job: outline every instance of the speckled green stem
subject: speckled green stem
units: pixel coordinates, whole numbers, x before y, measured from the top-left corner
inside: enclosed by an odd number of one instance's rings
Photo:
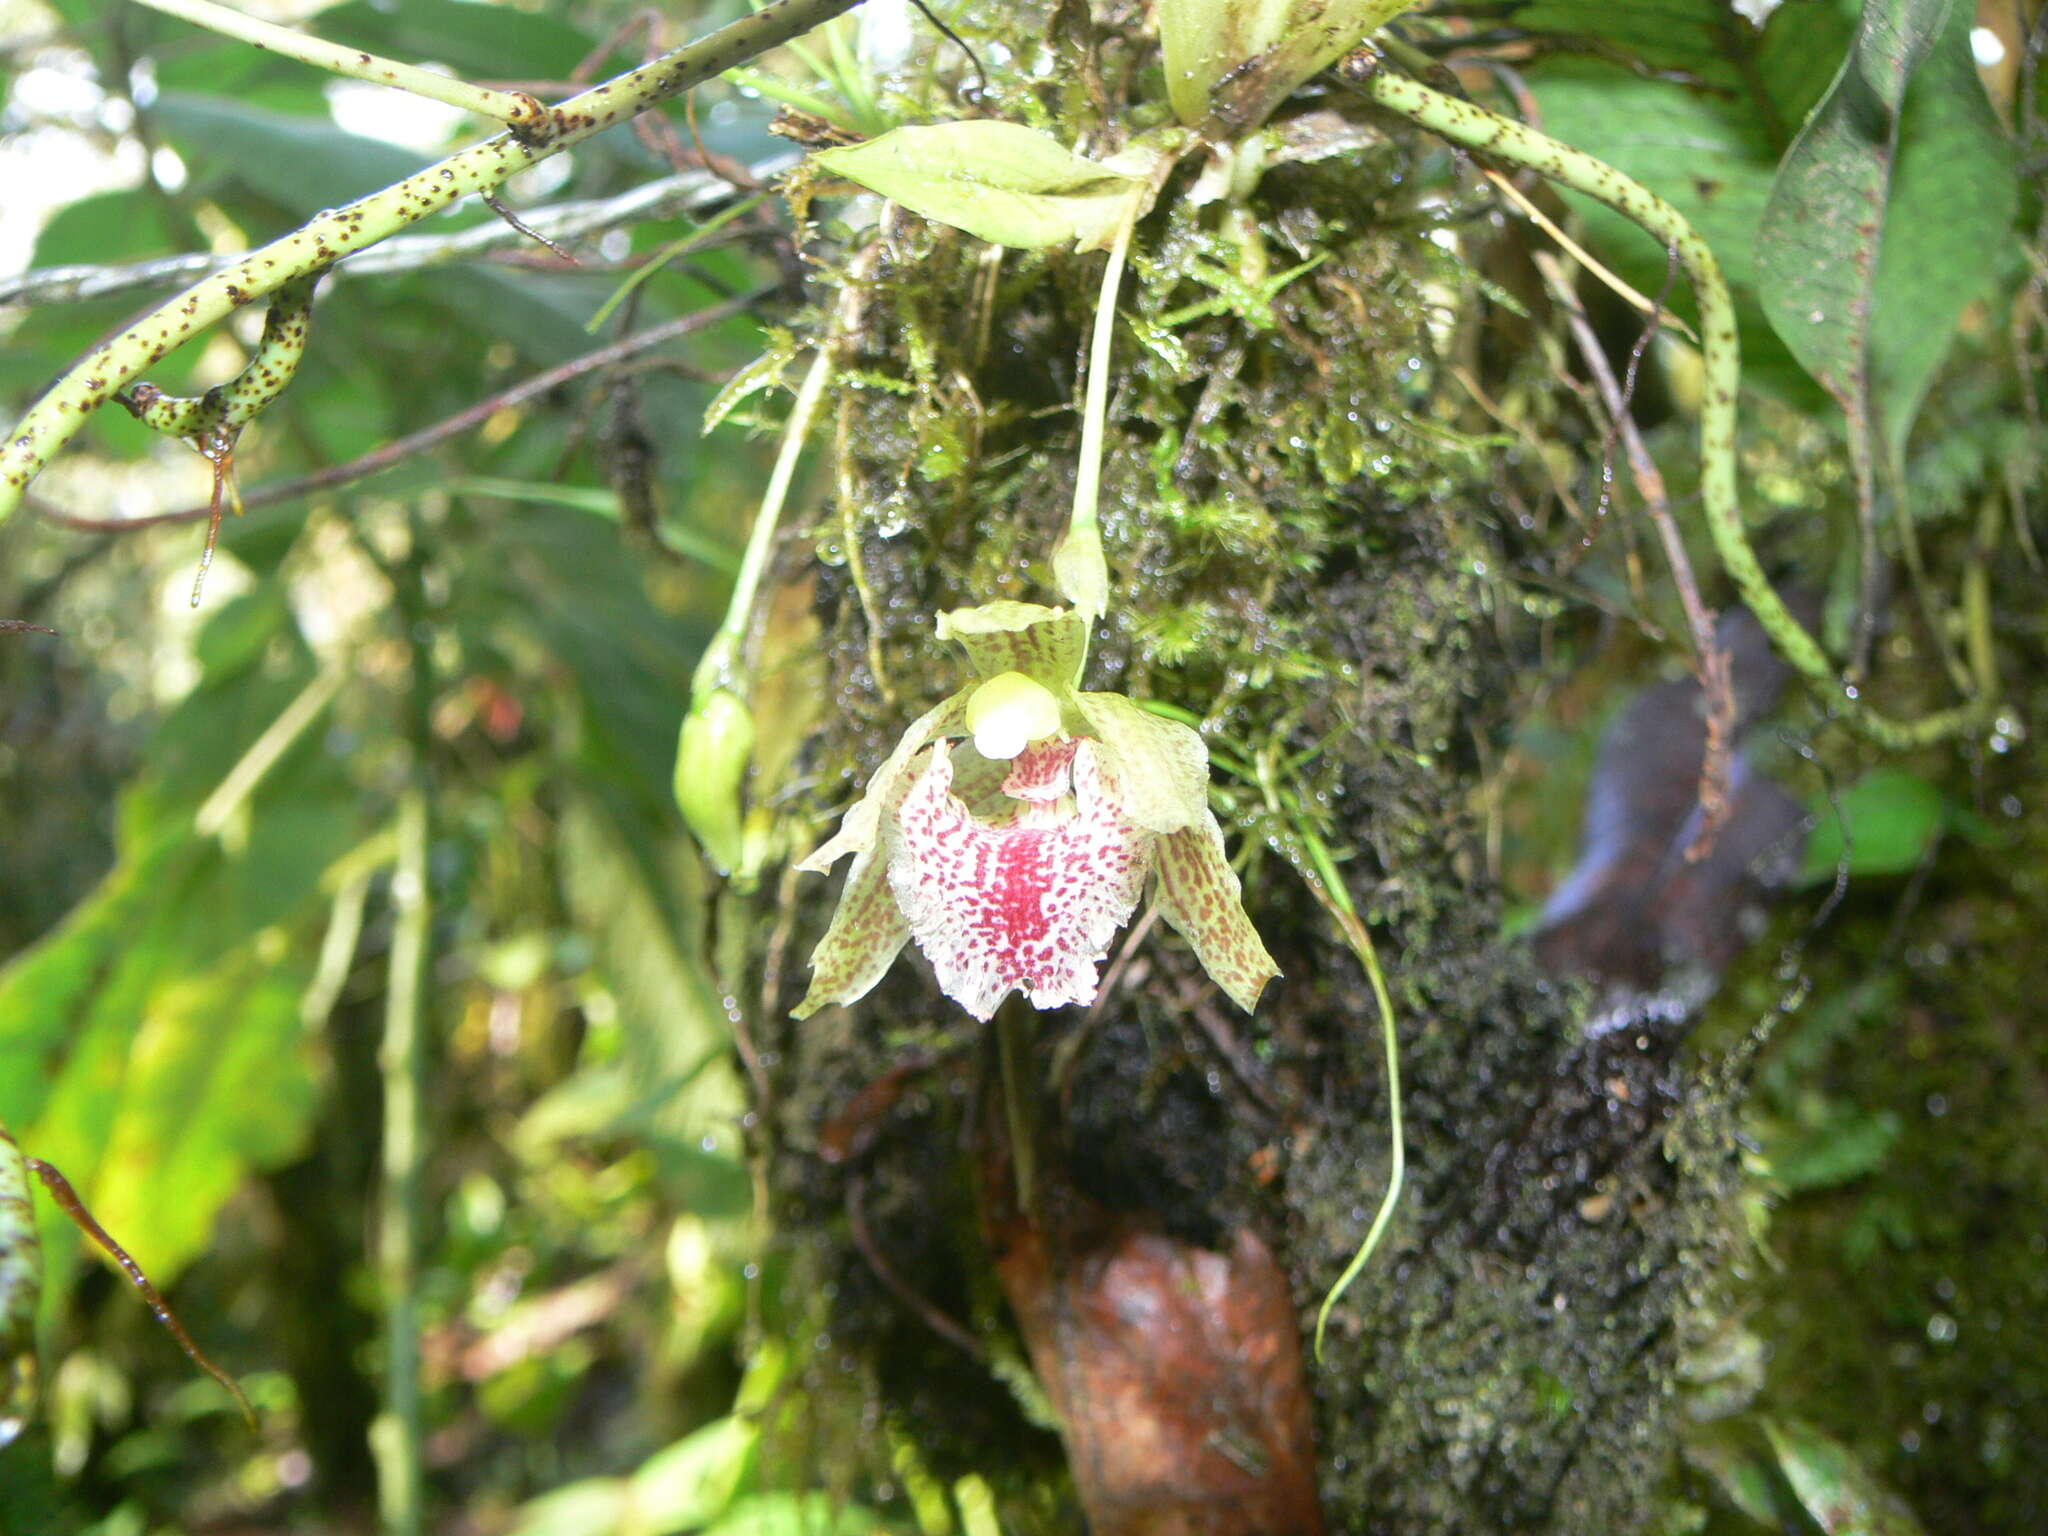
[[[260,342],[248,365],[235,378],[196,397],[169,396],[151,384],[139,384],[119,398],[132,414],[154,430],[178,437],[199,440],[203,447],[219,434],[236,435],[285,389],[295,374],[306,347],[316,275],[295,278],[280,286],[273,295]]]
[[[26,1422],[36,1396],[35,1325],[43,1271],[41,1252],[25,1164],[19,1148],[4,1124],[0,1124],[0,1447],[14,1439]]]
[[[258,19],[209,0],[133,0],[137,4],[337,74],[395,88],[505,123],[514,130],[527,131],[544,126],[548,112],[544,105],[526,93],[493,90],[358,50]]]
[[[510,176],[854,7],[858,0],[776,0],[773,4],[685,47],[557,105],[539,130],[520,136],[507,131],[362,199],[321,215],[185,291],[86,357],[35,403],[0,447],[0,521],[13,512],[30,482],[97,409],[146,369],[236,309],[424,219],[468,195],[490,191]]]
[[[1697,296],[1705,390],[1700,412],[1701,496],[1712,541],[1735,586],[1784,659],[1809,682],[1825,707],[1878,743],[1893,750],[1923,746],[1969,730],[1989,718],[1995,703],[1989,696],[1914,721],[1897,721],[1868,707],[1855,687],[1844,682],[1821,647],[1774,591],[1744,530],[1737,483],[1737,407],[1740,377],[1739,339],[1734,309],[1718,263],[1706,242],[1672,205],[1615,168],[1530,127],[1442,93],[1383,67],[1346,71],[1372,102],[1456,143],[1527,168],[1609,205],[1675,249]]]

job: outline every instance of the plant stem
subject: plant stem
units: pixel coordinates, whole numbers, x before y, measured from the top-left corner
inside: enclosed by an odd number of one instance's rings
[[[426,998],[431,950],[430,842],[432,833],[427,759],[432,688],[427,647],[413,641],[408,730],[413,760],[397,811],[397,855],[390,885],[394,927],[389,957],[384,1028],[379,1054],[384,1106],[377,1256],[385,1339],[384,1407],[371,1431],[384,1536],[421,1536],[424,1531],[423,1416],[421,1396],[418,1292],[421,1239],[421,1184],[425,1158]],[[399,610],[410,638],[426,620],[420,584],[419,528],[414,524],[414,551],[400,580]]]
[[[1323,1300],[1318,1312],[1314,1338],[1314,1356],[1321,1364],[1327,1323],[1332,1309],[1371,1259],[1392,1219],[1405,1185],[1405,1136],[1397,1032],[1391,1000],[1368,928],[1362,921],[1322,839],[1300,814],[1291,818],[1310,865],[1307,882],[1367,972],[1381,1023],[1389,1099],[1390,1164],[1387,1187],[1363,1242]],[[1282,803],[1274,792],[1273,775],[1268,767],[1261,775],[1270,807],[1278,809]]]
[[[726,688],[743,695],[748,691],[741,651],[762,578],[771,556],[780,518],[802,449],[832,370],[830,346],[821,346],[794,400],[778,454],[746,547],[722,627],[706,650],[693,682],[693,694],[700,695],[713,688]]]
[[[495,120],[523,132],[543,124],[547,109],[531,95],[498,91],[383,58],[258,19],[209,0],[133,0],[137,4],[337,74],[395,88]]]
[[[543,133],[523,139],[508,132],[473,146],[361,200],[324,213],[183,292],[88,355],[39,399],[0,445],[0,522],[13,512],[27,486],[90,414],[141,373],[188,340],[243,305],[438,212],[467,195],[491,191],[506,178],[853,7],[859,0],[778,0],[761,11],[555,106]]]
[[[1313,1352],[1318,1363],[1322,1362],[1327,1321],[1333,1308],[1372,1257],[1393,1217],[1405,1184],[1405,1139],[1397,1030],[1391,1001],[1367,926],[1352,913],[1341,911],[1348,903],[1348,896],[1340,905],[1339,925],[1351,947],[1366,969],[1380,1017],[1389,1099],[1390,1164],[1387,1187],[1364,1241],[1324,1299],[1318,1311]],[[1341,893],[1342,886],[1332,885],[1328,889]]]
[[[1697,301],[1705,387],[1700,412],[1701,495],[1708,528],[1718,555],[1741,595],[1781,656],[1805,678],[1825,706],[1878,744],[1894,750],[1925,746],[1972,729],[1989,715],[1990,700],[1977,700],[1912,721],[1897,721],[1867,706],[1856,686],[1845,684],[1818,643],[1773,590],[1743,527],[1737,480],[1737,407],[1740,379],[1739,337],[1733,305],[1717,261],[1704,239],[1671,204],[1613,167],[1528,126],[1440,92],[1382,66],[1350,75],[1371,102],[1460,145],[1527,168],[1613,207],[1675,250],[1693,285]]]
[[[1135,226],[1146,200],[1135,198],[1114,236],[1104,271],[1091,340],[1073,504],[1069,525],[1052,557],[1057,586],[1091,625],[1106,610],[1108,575],[1099,522],[1099,495],[1117,300]]]

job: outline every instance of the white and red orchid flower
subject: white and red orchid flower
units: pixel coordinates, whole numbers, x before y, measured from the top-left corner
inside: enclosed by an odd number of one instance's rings
[[[795,1016],[859,999],[877,983],[909,939],[928,956],[946,993],[984,1021],[1013,989],[1039,1008],[1092,1002],[1109,945],[1151,883],[1161,915],[1184,935],[1221,989],[1248,1012],[1277,970],[1242,907],[1240,883],[1226,860],[1220,827],[1208,807],[1208,751],[1194,730],[1151,714],[1120,694],[1078,692],[1088,625],[1071,610],[999,601],[941,615],[937,633],[961,643],[977,679],[913,722],[832,839],[798,867],[822,873],[848,852],[855,856],[836,913],[812,957],[813,981]]]

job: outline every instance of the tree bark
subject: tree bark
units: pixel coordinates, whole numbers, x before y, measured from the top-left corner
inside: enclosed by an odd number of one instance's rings
[[[1167,701],[1202,715],[1220,763],[1294,764],[1287,778],[1377,934],[1396,1002],[1405,1075],[1410,1188],[1387,1242],[1334,1315],[1326,1359],[1309,1366],[1322,1501],[1330,1530],[1576,1532],[1639,1529],[1673,1464],[1679,1354],[1714,1311],[1732,1246],[1735,1157],[1727,1094],[1681,1064],[1677,1025],[1583,1036],[1579,990],[1542,974],[1527,947],[1504,943],[1474,805],[1521,636],[1500,606],[1503,487],[1520,472],[1478,441],[1454,364],[1517,378],[1521,360],[1484,357],[1475,277],[1427,238],[1447,222],[1416,193],[1430,144],[1402,125],[1361,120],[1344,154],[1270,169],[1243,208],[1190,206],[1180,179],[1141,228],[1116,351],[1103,507],[1115,593],[1084,684]],[[1072,489],[1077,381],[1101,256],[1005,254],[993,284],[984,247],[895,215],[883,237],[822,255],[819,313],[856,317],[842,348],[832,503],[785,554],[787,572],[826,558],[816,592],[827,716],[811,756],[818,826],[841,808],[910,720],[962,677],[931,637],[938,611],[998,597],[1050,601],[1045,564]],[[1221,1257],[1258,1242],[1278,1257],[1302,1331],[1362,1237],[1388,1175],[1387,1106],[1377,1021],[1362,971],[1297,872],[1301,837],[1260,787],[1219,766],[1218,797],[1254,918],[1285,974],[1249,1020],[1214,991],[1183,944],[1158,927],[1113,965],[1097,1007],[1035,1016],[1031,1091],[1056,1198],[1117,1230]],[[941,1474],[982,1473],[1003,1493],[1006,1530],[1074,1530],[1060,1448],[1018,1367],[1025,1352],[995,1274],[1018,1234],[989,1213],[990,1046],[910,950],[866,1000],[772,1032],[778,1097],[774,1174],[804,1293],[826,1297],[813,1388],[857,1380]],[[1087,32],[1055,6],[1056,116],[1117,124],[1118,94],[1147,61],[1138,30]],[[787,1008],[838,881],[783,886],[794,938],[772,986]],[[1266,302],[1224,278],[1309,263]],[[931,1062],[879,1097],[861,1092],[912,1057]],[[1073,1476],[1098,1531],[1112,1526],[1079,1466]],[[1310,1530],[1277,1517],[1231,1530]]]

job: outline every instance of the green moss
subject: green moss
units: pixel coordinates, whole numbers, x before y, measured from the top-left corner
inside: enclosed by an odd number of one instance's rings
[[[1379,927],[1402,1019],[1415,1184],[1389,1245],[1339,1315],[1329,1366],[1315,1375],[1331,1528],[1380,1530],[1499,1529],[1631,1530],[1642,1525],[1675,1443],[1671,1383],[1682,1318],[1707,1305],[1731,1224],[1732,1122],[1726,1098],[1686,1086],[1668,1040],[1572,1049],[1569,1002],[1501,945],[1474,803],[1473,731],[1505,687],[1489,504],[1502,473],[1497,439],[1476,433],[1440,333],[1444,307],[1475,304],[1482,285],[1426,237],[1435,217],[1415,201],[1422,144],[1396,135],[1338,159],[1270,171],[1243,212],[1190,205],[1177,182],[1142,229],[1115,359],[1102,511],[1115,592],[1088,679],[1200,716],[1222,764],[1268,761]],[[872,602],[835,566],[818,582],[838,715],[817,746],[809,815],[822,823],[914,715],[959,680],[930,635],[937,611],[993,598],[1048,599],[1046,558],[1067,517],[1079,433],[1075,368],[1091,323],[1102,256],[1005,254],[997,270],[975,242],[901,217],[883,240],[830,261],[819,313],[858,316],[845,350],[858,387],[839,393],[833,504],[814,535],[864,570]],[[1050,1096],[1065,1171],[1088,1196],[1210,1242],[1249,1222],[1278,1240],[1307,1310],[1353,1250],[1386,1176],[1384,1085],[1363,977],[1295,874],[1299,830],[1227,769],[1216,782],[1255,916],[1287,975],[1255,1018],[1224,1021],[1267,1078],[1259,1095],[1234,1082],[1184,1008],[1196,970],[1177,940],[1150,938],[1147,977],[1094,1022],[1046,1016],[1047,1059],[1073,1039],[1071,1076]],[[956,1318],[995,1317],[959,1148],[976,1094],[975,1032],[905,960],[845,1022],[781,1036],[779,1217],[803,1250],[799,1284],[832,1297],[832,1339],[902,1417],[936,1475],[995,1474],[1015,1529],[1073,1529],[1072,1513],[1026,1515],[1059,1495],[1058,1460],[1000,1384],[914,1317],[850,1240],[847,1173],[801,1155],[808,1135],[907,1048],[954,1052],[954,1089],[922,1092],[857,1172],[869,1232],[927,1301]],[[1066,42],[1025,13],[995,23],[1020,55],[1002,111],[1073,138],[1121,109],[1053,70],[1026,110],[1015,82]],[[817,933],[832,885],[798,887],[795,931]],[[1613,1207],[1603,1222],[1582,1214],[1596,1193]]]

